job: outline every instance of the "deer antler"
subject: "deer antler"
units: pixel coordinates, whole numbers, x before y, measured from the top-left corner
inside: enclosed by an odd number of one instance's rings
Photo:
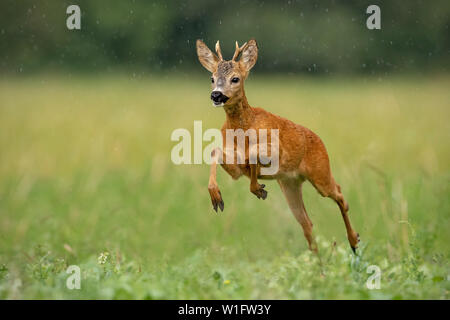
[[[239,46],[237,40],[236,43],[236,47],[235,52],[232,59],[234,62],[235,60],[243,50],[247,44],[247,42],[245,42],[240,48]]]
[[[224,60],[223,59],[221,50],[219,41],[217,41],[215,47],[215,49],[219,58],[220,61]]]

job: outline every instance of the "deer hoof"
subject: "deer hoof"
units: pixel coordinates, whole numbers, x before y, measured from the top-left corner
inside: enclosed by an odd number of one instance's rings
[[[213,208],[217,213],[218,211],[218,207],[223,213],[224,207],[224,203],[221,194],[220,190],[215,186],[211,187],[208,187],[208,191],[209,191]]]
[[[256,190],[252,190],[252,194],[253,193],[258,197],[256,198],[261,199],[261,197],[264,201],[267,197],[268,193],[266,190],[264,190],[265,185],[263,184],[261,184]]]
[[[358,232],[356,235],[356,243],[355,245],[351,245],[351,248],[354,254],[356,254],[357,245],[360,241],[360,237]]]

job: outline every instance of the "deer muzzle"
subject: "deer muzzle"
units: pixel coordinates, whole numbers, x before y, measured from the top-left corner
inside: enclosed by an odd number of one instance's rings
[[[211,94],[211,99],[213,102],[215,107],[216,106],[222,106],[229,98],[220,91],[213,91]]]

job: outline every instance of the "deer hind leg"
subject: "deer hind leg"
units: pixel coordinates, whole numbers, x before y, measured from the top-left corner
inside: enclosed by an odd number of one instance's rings
[[[282,180],[278,180],[281,189],[285,196],[289,206],[296,219],[301,225],[310,250],[317,252],[317,246],[314,240],[312,232],[313,224],[308,216],[304,206],[302,194],[302,185],[303,181],[298,179],[284,179]]]
[[[351,225],[350,220],[348,214],[349,207],[342,193],[339,185],[337,184],[332,176],[328,166],[322,167],[327,169],[323,170],[315,170],[313,174],[308,174],[308,179],[322,196],[331,198],[338,204],[346,229],[348,239],[351,247],[354,252],[356,252],[356,249],[359,242],[359,234],[355,232]]]
[[[240,168],[235,164],[227,164],[222,160],[226,158],[227,148],[224,153],[220,148],[217,148],[212,151],[211,156],[211,163],[209,181],[208,185],[208,189],[213,207],[213,209],[217,212],[218,207],[222,212],[224,209],[224,204],[220,190],[218,186],[216,178],[217,172],[217,165],[219,162],[226,172],[234,179],[238,179],[242,174]]]
[[[346,228],[347,234],[348,239],[353,252],[356,252],[356,249],[360,240],[359,238],[359,234],[354,231],[351,225],[350,220],[348,214],[349,207],[342,194],[340,186],[332,179],[334,184],[334,192],[330,196],[338,205],[340,209],[344,222]]]

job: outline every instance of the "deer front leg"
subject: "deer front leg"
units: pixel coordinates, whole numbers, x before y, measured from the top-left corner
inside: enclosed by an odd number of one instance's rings
[[[223,211],[224,209],[224,203],[216,180],[216,176],[217,164],[220,163],[223,169],[235,180],[239,179],[243,174],[239,166],[234,163],[234,154],[236,152],[232,149],[226,149],[223,151],[219,148],[217,148],[212,151],[211,156],[211,164],[209,181],[208,188],[210,195],[213,207],[216,212],[218,207]],[[227,158],[233,159],[230,163],[226,163]],[[238,153],[238,157],[242,157],[242,155]]]
[[[249,152],[250,174],[250,191],[258,197],[258,199],[262,198],[263,200],[267,198],[267,192],[268,191],[264,190],[265,185],[263,184],[260,185],[257,180],[258,172],[258,152],[259,146],[257,145],[253,145],[255,146],[250,147]]]
[[[260,185],[257,180],[257,168],[258,170],[257,164],[250,164],[250,172],[251,170],[250,179],[251,179],[250,184],[250,191],[258,197],[258,199],[262,198],[263,200],[267,198],[267,192],[268,191],[264,190],[265,185],[263,184]]]
[[[217,183],[216,176],[217,165],[221,151],[218,149],[216,149],[212,151],[211,157],[212,163],[211,162],[209,181],[208,185],[208,189],[213,207],[213,208],[217,213],[217,210],[218,206],[222,212],[224,209],[224,203]]]

